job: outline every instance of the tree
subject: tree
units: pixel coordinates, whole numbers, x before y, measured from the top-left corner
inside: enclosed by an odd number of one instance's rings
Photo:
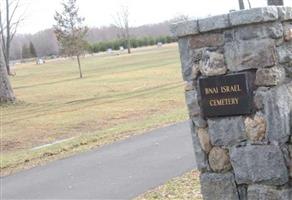
[[[246,9],[245,8],[244,3],[244,0],[238,0],[239,2],[239,6],[240,10]]]
[[[124,6],[123,6],[119,12],[118,11],[115,17],[115,24],[114,24],[120,31],[120,37],[125,40],[127,44],[128,54],[132,53],[131,52],[131,40],[130,35],[129,18],[129,11],[128,7]]]
[[[30,50],[28,46],[24,44],[22,47],[22,59],[32,58],[31,57],[31,55]]]
[[[1,103],[10,102],[14,102],[15,100],[15,96],[9,79],[5,62],[2,49],[2,45],[1,47],[0,56],[0,105]]]
[[[54,18],[56,22],[56,25],[54,25],[54,30],[60,45],[60,48],[65,55],[72,56],[76,56],[77,58],[78,65],[80,77],[81,79],[83,76],[80,61],[80,56],[84,51],[87,43],[84,38],[89,28],[83,25],[85,19],[79,16],[78,11],[79,13],[79,9],[76,4],[77,0],[67,0],[62,3],[63,9],[62,13],[56,12]]]
[[[244,2],[244,0],[238,0],[239,2],[239,6],[240,10],[241,10],[245,9]],[[247,0],[250,10],[251,9],[251,5],[250,0]]]
[[[274,5],[279,6],[284,5],[284,4],[283,0],[268,0],[268,5]]]
[[[33,43],[30,41],[29,48],[29,50],[31,57],[35,57],[33,58],[37,57],[37,54]]]
[[[2,51],[4,58],[6,69],[8,74],[11,75],[10,67],[9,63],[10,57],[10,51],[11,43],[16,33],[17,29],[19,25],[23,19],[23,15],[17,16],[16,12],[17,13],[19,9],[20,5],[20,0],[5,0],[5,2],[0,1],[0,27]]]
[[[37,56],[42,57],[47,56],[58,55],[59,53],[59,47],[55,32],[54,31],[53,29],[46,29],[35,34],[30,37],[25,37],[28,38],[32,42],[36,50],[37,54]]]

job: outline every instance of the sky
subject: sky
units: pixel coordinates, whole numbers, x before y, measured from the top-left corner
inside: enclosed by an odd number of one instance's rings
[[[157,23],[167,20],[180,15],[187,15],[194,18],[200,18],[212,15],[222,14],[230,11],[231,10],[238,10],[238,0],[77,0],[80,10],[80,16],[85,17],[85,24],[90,27],[99,27],[113,25],[115,15],[122,6],[127,6],[130,13],[130,26],[138,26],[146,24]],[[25,20],[19,28],[17,33],[35,33],[44,29],[51,28],[54,23],[53,17],[56,10],[61,11],[61,7],[60,3],[64,0],[22,0],[21,11],[25,13]],[[252,7],[260,7],[266,5],[266,0],[250,0]],[[284,0],[286,6],[292,6],[292,0]]]

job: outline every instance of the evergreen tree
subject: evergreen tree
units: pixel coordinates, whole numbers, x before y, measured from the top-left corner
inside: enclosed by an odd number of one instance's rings
[[[56,12],[54,17],[56,24],[54,27],[55,32],[60,45],[61,49],[63,53],[69,56],[76,56],[77,58],[79,70],[80,78],[83,78],[80,61],[80,56],[84,51],[86,47],[86,42],[84,38],[89,28],[83,25],[84,19],[78,15],[79,9],[75,2],[78,0],[67,0],[62,3],[63,9],[62,13]]]
[[[29,47],[29,49],[31,57],[35,57],[33,58],[37,57],[37,54],[34,46],[32,42],[30,42]]]
[[[33,57],[32,56],[30,52],[30,50],[28,46],[27,45],[23,45],[22,50],[22,59],[25,59]]]

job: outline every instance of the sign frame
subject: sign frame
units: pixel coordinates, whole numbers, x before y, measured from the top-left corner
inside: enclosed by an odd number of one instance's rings
[[[202,77],[198,79],[199,84],[200,100],[200,104],[202,111],[203,117],[217,117],[228,116],[245,115],[250,114],[254,111],[253,100],[254,81],[255,77],[252,73],[248,72],[243,72],[241,73],[237,73],[225,75],[216,76],[208,77]]]

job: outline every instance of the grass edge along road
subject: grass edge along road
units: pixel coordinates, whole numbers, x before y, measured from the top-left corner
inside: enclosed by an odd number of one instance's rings
[[[47,164],[48,162],[60,159],[93,149],[101,147],[105,145],[109,144],[137,135],[143,134],[151,130],[176,123],[186,120],[185,113],[185,108],[177,112],[171,113],[168,115],[154,116],[144,121],[132,123],[124,124],[101,131],[94,133],[89,136],[75,138],[71,140],[39,149],[33,150],[29,153],[26,151],[21,152],[7,156],[8,157],[1,156],[1,176],[9,175],[24,169],[29,169],[40,165]]]
[[[202,200],[202,196],[200,191],[199,172],[195,170],[186,173],[180,177],[178,177],[174,178],[162,185],[143,194],[134,199],[137,200],[157,200],[155,199],[164,200],[174,200],[183,199]]]
[[[181,76],[177,45],[172,44],[158,48],[154,47],[138,49],[131,55],[108,56],[98,57],[87,57],[83,59],[85,79],[75,79],[76,74],[75,61],[69,60],[50,61],[44,65],[24,64],[17,66],[17,76],[11,79],[19,102],[14,105],[1,105],[2,124],[1,141],[1,161],[1,176],[7,175],[19,170],[29,168],[75,154],[136,135],[155,128],[182,121],[187,119],[185,104],[183,96],[183,84]],[[33,148],[63,140],[63,142],[41,148]],[[73,139],[65,141],[69,138]]]

